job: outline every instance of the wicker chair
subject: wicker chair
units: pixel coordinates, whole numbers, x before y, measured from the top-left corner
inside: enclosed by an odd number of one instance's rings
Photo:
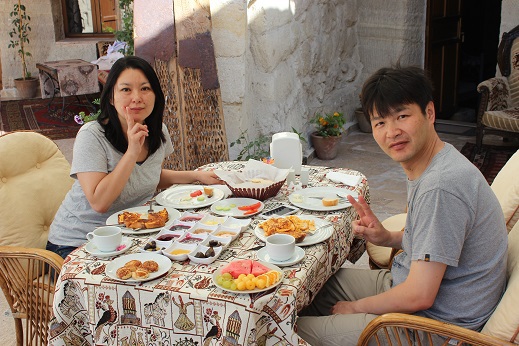
[[[27,131],[6,133],[0,137],[0,286],[10,307],[15,323],[15,328],[18,345],[47,345],[48,322],[52,316],[52,300],[55,283],[63,261],[58,255],[44,249],[46,245],[49,227],[57,210],[74,180],[70,177],[70,165],[53,141],[38,133]],[[25,318],[25,326],[21,321]]]
[[[511,137],[519,137],[519,26],[517,26],[509,32],[503,34],[498,50],[498,65],[501,73],[500,77],[495,77],[482,82],[478,85],[477,89],[481,96],[480,103],[477,114],[476,141],[476,149],[478,153],[481,148],[484,134],[493,134],[501,136],[504,138]]]
[[[15,328],[18,345],[47,345],[48,326],[53,314],[52,310],[53,296],[55,289],[54,284],[57,280],[63,261],[59,255],[43,249],[6,246],[0,246],[0,286],[11,309],[11,313],[15,322]],[[25,326],[21,321],[25,319]]]

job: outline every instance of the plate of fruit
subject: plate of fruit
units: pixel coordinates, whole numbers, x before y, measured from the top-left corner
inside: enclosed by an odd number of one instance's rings
[[[283,271],[275,265],[260,261],[246,259],[244,260],[235,260],[217,269],[213,274],[213,283],[223,290],[235,293],[256,293],[266,291],[276,287],[283,281]]]

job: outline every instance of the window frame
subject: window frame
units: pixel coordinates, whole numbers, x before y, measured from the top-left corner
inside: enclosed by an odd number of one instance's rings
[[[69,20],[67,12],[67,0],[61,0],[61,4],[63,21],[63,26],[64,34],[66,38],[95,38],[110,39],[114,39],[115,37],[114,33],[92,32],[94,33],[69,33]],[[92,22],[94,30],[98,29],[102,30],[102,26],[101,13],[100,9],[102,0],[90,0],[91,4],[92,14]],[[118,9],[118,1],[116,0],[116,12],[115,10],[116,21],[119,25],[120,19],[120,12]]]

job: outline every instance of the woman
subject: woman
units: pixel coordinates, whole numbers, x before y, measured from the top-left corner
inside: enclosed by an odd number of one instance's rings
[[[217,184],[221,182],[213,172],[203,171],[175,171],[162,169],[163,160],[174,151],[168,131],[162,121],[165,102],[158,78],[150,64],[140,58],[132,56],[120,59],[113,65],[102,93],[100,102],[101,114],[98,119],[82,126],[75,139],[71,169],[71,176],[76,180],[59,209],[50,228],[47,249],[56,253],[65,258],[73,250],[86,242],[86,234],[98,226],[104,224],[107,218],[114,213],[127,208],[142,205],[152,197],[157,188],[162,189],[177,183],[191,183],[199,181],[203,184]]]

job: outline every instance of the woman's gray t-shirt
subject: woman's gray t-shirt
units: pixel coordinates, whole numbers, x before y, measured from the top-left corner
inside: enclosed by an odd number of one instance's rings
[[[407,278],[412,260],[432,261],[446,264],[447,268],[433,306],[416,314],[442,321],[446,321],[474,330],[480,329],[488,319],[502,296],[506,284],[507,232],[499,202],[480,171],[450,144],[446,143],[444,148],[435,156],[426,170],[418,179],[408,182],[408,213],[402,241],[403,252],[395,257],[391,271],[393,275],[393,285],[400,284]]]
[[[75,179],[72,188],[67,194],[58,211],[51,225],[48,240],[55,245],[80,246],[86,242],[86,234],[96,227],[104,224],[109,216],[116,212],[129,208],[142,205],[152,197],[158,185],[164,159],[174,151],[167,128],[163,123],[162,129],[167,141],[161,145],[156,152],[151,155],[142,163],[135,165],[127,183],[120,195],[113,203],[107,213],[99,213],[93,210],[84,194],[76,174],[80,172],[98,172],[109,173],[113,171],[123,155],[110,144],[104,134],[104,130],[98,122],[94,121],[82,126],[75,139],[71,169],[71,177]]]

